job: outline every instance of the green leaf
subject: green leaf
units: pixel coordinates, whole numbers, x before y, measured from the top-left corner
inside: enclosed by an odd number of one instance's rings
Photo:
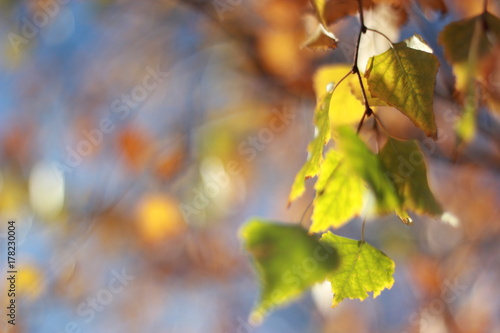
[[[436,138],[437,134],[433,110],[433,96],[436,76],[439,66],[439,61],[430,48],[419,35],[415,35],[397,44],[382,54],[370,58],[365,74],[368,80],[369,90],[374,97],[378,97],[398,109],[429,136]]]
[[[320,243],[318,239],[309,235],[301,226],[281,224],[265,221],[258,219],[253,219],[244,225],[240,233],[247,251],[252,254],[254,265],[259,276],[262,290],[259,303],[255,306],[251,316],[252,321],[260,322],[267,311],[295,299],[305,290],[314,284],[323,281],[338,265],[338,258],[337,251],[326,244]]]
[[[486,30],[480,37],[478,58],[480,58],[491,52],[493,44],[500,40],[500,18],[488,12],[480,15],[467,19],[450,23],[441,31],[438,40],[444,47],[445,56],[451,64],[458,63],[467,62],[469,57],[469,51],[473,42],[473,38],[476,22],[479,21]]]
[[[437,202],[428,185],[427,176],[427,172],[424,157],[415,141],[401,141],[390,138],[379,154],[385,169],[389,171],[389,176],[395,184],[399,194],[404,199],[403,208],[408,209],[420,214],[424,213],[435,216],[440,215],[444,212],[438,202]]]
[[[334,295],[332,306],[334,307],[340,303],[343,299],[347,298],[365,300],[368,296],[367,292],[373,292],[373,298],[377,297],[385,288],[390,289],[394,282],[393,276],[395,269],[395,263],[382,252],[366,242],[354,240],[338,236],[328,232],[323,235],[320,241],[329,245],[337,249],[340,259],[340,265],[334,272],[328,275],[327,280],[330,281]]]
[[[331,129],[329,117],[329,107],[332,94],[328,92],[323,99],[319,101],[315,112],[315,123],[317,130],[317,134],[308,147],[309,155],[307,160],[296,176],[291,191],[289,198],[289,203],[302,195],[305,190],[305,179],[313,177],[317,175],[323,158],[323,151],[324,145],[331,139]]]
[[[354,174],[342,163],[340,154],[332,149],[326,156],[321,168],[315,188],[317,192],[314,204],[314,210],[312,216],[312,224],[309,230],[311,232],[319,232],[324,231],[331,227],[337,228],[348,222],[350,218],[359,213],[362,207],[363,194],[365,190],[364,181]]]
[[[402,201],[397,192],[393,184],[386,174],[386,171],[377,155],[373,153],[351,128],[347,127],[341,127],[337,129],[338,137],[337,142],[340,150],[344,156],[344,162],[349,169],[365,181],[371,189],[375,196],[377,203],[378,212],[382,214],[391,212],[400,209],[402,205]]]

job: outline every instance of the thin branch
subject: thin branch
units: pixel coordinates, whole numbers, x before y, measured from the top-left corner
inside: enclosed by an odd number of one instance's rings
[[[344,75],[338,82],[338,83],[335,84],[331,92],[329,93],[332,94],[333,94],[336,89],[340,84],[343,81],[350,75],[354,73],[351,71],[350,71]]]
[[[373,113],[373,115],[376,121],[388,136],[394,137],[394,136],[390,134],[387,128],[383,123],[380,118],[376,113]]]
[[[358,125],[357,131],[358,135],[363,125],[365,118],[371,116],[373,112],[369,105],[367,96],[366,92],[361,76],[358,66],[359,50],[361,38],[362,34],[366,33],[367,29],[365,25],[362,4],[362,0],[358,0],[359,11],[360,15],[360,21],[361,25],[357,40],[356,45],[355,53],[353,63],[352,72],[358,76],[358,80],[362,91],[364,102],[365,107],[365,111]]]
[[[366,30],[366,28],[364,24],[364,15],[362,7],[362,0],[358,0],[358,4],[360,15],[361,27],[362,27],[361,31],[364,33]],[[362,30],[364,29],[365,31]]]
[[[366,111],[363,114],[363,115],[358,125],[357,130],[357,134],[359,134],[363,124],[364,120],[365,119],[367,114]]]
[[[486,13],[487,11],[488,4],[488,0],[484,0],[483,5],[483,13]]]
[[[393,43],[389,38],[388,36],[381,32],[375,29],[369,28],[367,28],[367,31],[370,31],[378,34],[384,37],[390,44],[391,48],[393,48]]]
[[[365,109],[365,113],[367,113],[367,116],[371,116],[372,112],[373,113],[368,102],[368,100],[365,88],[359,70],[357,70],[356,73],[357,74],[360,86],[361,87],[364,100]]]
[[[305,209],[299,221],[299,225],[303,225],[302,224],[307,212],[312,205],[314,201],[314,199],[310,201],[310,202]]]
[[[361,241],[364,242],[365,242],[365,230],[366,218],[366,214],[363,218],[361,232]]]

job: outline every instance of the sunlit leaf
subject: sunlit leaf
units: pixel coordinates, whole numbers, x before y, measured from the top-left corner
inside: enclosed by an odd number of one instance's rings
[[[346,223],[361,210],[363,195],[365,188],[363,180],[353,173],[342,163],[340,154],[332,149],[326,156],[321,168],[315,188],[317,192],[312,217],[312,224],[310,228],[310,232],[319,232],[324,231],[331,227],[337,228]]]
[[[330,101],[332,94],[328,92],[323,99],[319,101],[315,113],[315,122],[317,133],[315,137],[308,146],[309,155],[307,160],[296,176],[289,197],[289,202],[290,202],[301,196],[305,189],[305,179],[313,177],[317,175],[319,171],[320,164],[323,158],[323,151],[324,145],[331,139],[331,130],[329,116],[328,116]]]
[[[422,129],[427,135],[436,138],[437,132],[433,109],[433,96],[436,76],[439,66],[439,61],[432,51],[419,35],[415,35],[397,44],[382,54],[370,58],[365,75],[368,80],[369,89],[373,96],[378,97],[400,110],[404,114],[418,127]]]
[[[423,213],[436,216],[441,215],[443,211],[429,188],[427,180],[427,172],[424,157],[415,141],[401,141],[390,138],[379,154],[385,169],[389,171],[389,176],[395,184],[399,194],[404,200],[404,208],[411,210],[417,213]],[[402,219],[409,218],[406,214]]]
[[[252,255],[254,265],[258,274],[261,286],[261,294],[259,302],[254,308],[251,319],[260,322],[267,311],[297,298],[306,289],[316,283],[324,280],[329,273],[333,272],[338,265],[338,258],[336,250],[324,245],[316,237],[308,235],[307,231],[297,225],[289,225],[254,219],[244,225],[240,234],[246,249]]]
[[[322,96],[326,91],[331,90],[335,87],[335,90],[331,99],[329,112],[330,120],[333,126],[337,126],[357,123],[361,118],[365,109],[362,100],[358,100],[352,91],[352,87],[359,86],[356,75],[350,75],[341,83],[339,83],[344,76],[352,70],[351,65],[343,64],[339,65],[334,65],[321,67],[315,74],[313,79],[316,96]]]
[[[390,289],[394,282],[393,276],[395,269],[395,263],[381,251],[375,248],[366,242],[341,237],[329,232],[321,236],[321,241],[327,243],[338,251],[340,262],[339,267],[332,273],[327,276],[332,286],[332,290],[334,294],[332,306],[334,307],[340,303],[343,299],[347,298],[365,300],[368,296],[368,292],[373,292],[373,298],[377,297],[385,288]]]
[[[379,213],[388,213],[401,208],[402,202],[394,186],[387,176],[386,171],[380,160],[366,145],[356,134],[350,127],[341,127],[336,130],[339,135],[337,142],[340,150],[344,156],[344,162],[349,169],[365,181],[373,192],[375,196]]]

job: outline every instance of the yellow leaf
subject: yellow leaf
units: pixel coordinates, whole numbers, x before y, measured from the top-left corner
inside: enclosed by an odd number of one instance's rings
[[[316,73],[314,77],[314,87],[317,98],[325,94],[329,88],[330,92],[335,86],[335,90],[330,101],[329,115],[332,126],[338,126],[358,123],[363,115],[365,109],[363,104],[352,92],[352,87],[360,84],[355,75],[349,75],[344,81],[339,84],[339,82],[345,75],[351,71],[351,65],[341,64],[321,67]]]

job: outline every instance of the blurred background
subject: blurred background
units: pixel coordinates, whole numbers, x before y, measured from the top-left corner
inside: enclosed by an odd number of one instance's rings
[[[485,107],[480,110],[477,138],[456,157],[453,125],[461,106],[453,99],[454,76],[437,41],[437,35],[448,22],[480,13],[482,2],[450,1],[436,11],[407,1],[408,23],[401,28],[394,7],[379,6],[366,13],[370,23],[397,41],[419,31],[442,61],[434,103],[440,138],[426,153],[430,185],[443,207],[455,217],[447,222],[416,216],[414,226],[405,226],[393,215],[367,223],[366,239],[396,261],[395,285],[375,299],[347,301],[330,310],[331,292],[319,285],[297,302],[271,313],[261,326],[251,327],[246,319],[258,297],[258,283],[247,254],[242,250],[237,231],[252,215],[297,224],[306,210],[304,224],[309,224],[307,208],[315,194],[310,184],[307,193],[287,209],[288,193],[294,177],[307,157],[307,145],[314,133],[312,120],[315,101],[311,76],[323,64],[350,63],[359,22],[355,17],[345,18],[331,27],[342,42],[336,51],[316,52],[300,47],[309,32],[311,7],[307,1],[200,0],[88,1],[67,0],[5,1],[1,2],[0,43],[0,268],[3,275],[7,270],[7,221],[14,218],[17,228],[18,305],[16,326],[7,325],[3,309],[0,332],[56,333],[83,332],[401,332],[500,332],[500,220],[500,136],[498,117]],[[378,112],[391,132],[402,138],[426,139],[407,119],[388,107]],[[365,59],[387,46],[369,34],[362,44],[361,57]],[[496,56],[491,59],[489,88],[500,95],[500,69]],[[360,238],[360,221],[356,219],[336,233],[347,237]],[[2,309],[8,303],[6,278],[0,279]],[[498,1],[490,1],[490,10],[498,15]],[[371,126],[367,121],[363,134],[369,139]]]

